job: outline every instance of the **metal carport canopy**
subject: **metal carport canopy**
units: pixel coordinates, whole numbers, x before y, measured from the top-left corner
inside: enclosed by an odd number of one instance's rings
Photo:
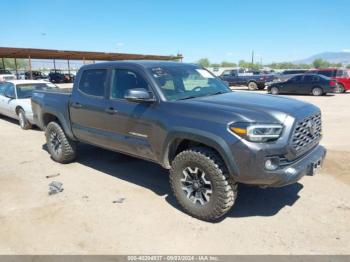
[[[57,50],[45,49],[23,48],[0,47],[0,58],[20,58],[43,59],[53,59],[76,60],[100,60],[104,61],[119,60],[182,60],[182,55],[171,56],[155,55],[130,54],[126,53],[115,53],[95,52],[77,51]]]

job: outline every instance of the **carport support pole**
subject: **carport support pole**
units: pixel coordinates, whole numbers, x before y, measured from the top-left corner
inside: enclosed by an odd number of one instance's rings
[[[2,64],[4,71],[6,68],[5,67],[4,58],[2,58]]]
[[[28,57],[29,61],[29,65],[30,79],[32,79],[32,66],[31,57],[30,56]]]
[[[68,64],[68,73],[70,77],[70,60],[69,59],[67,60]]]
[[[55,73],[56,71],[56,64],[55,59],[53,59],[54,69]]]
[[[14,58],[15,69],[16,73],[16,78],[18,78],[18,73],[17,60],[18,59]]]

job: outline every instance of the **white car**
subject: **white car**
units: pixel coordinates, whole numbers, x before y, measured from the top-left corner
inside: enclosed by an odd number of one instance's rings
[[[15,80],[16,78],[16,76],[9,71],[8,70],[0,69],[0,82],[2,81]]]
[[[34,124],[33,115],[31,104],[31,98],[33,90],[40,90],[57,89],[57,86],[49,82],[42,80],[8,80],[10,81],[0,82],[0,114],[19,120],[20,126],[23,129],[29,129]]]

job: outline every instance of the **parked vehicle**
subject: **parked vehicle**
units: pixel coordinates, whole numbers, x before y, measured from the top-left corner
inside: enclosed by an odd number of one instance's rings
[[[49,74],[49,81],[53,83],[64,83],[66,78],[64,74],[60,71],[56,71],[58,70],[54,71],[51,71]]]
[[[34,90],[49,90],[56,89],[57,87],[51,83],[45,81],[39,80],[11,80],[4,82],[0,82],[0,114],[19,120],[20,126],[23,129],[29,129],[34,124],[30,98]]]
[[[73,162],[77,155],[76,143],[79,141],[155,162],[170,170],[170,182],[173,192],[181,207],[189,214],[200,219],[212,221],[222,217],[234,204],[237,194],[237,183],[242,183],[269,187],[278,187],[294,183],[305,175],[313,175],[323,161],[326,151],[319,143],[321,136],[321,111],[316,106],[300,101],[268,95],[237,92],[232,92],[223,82],[208,71],[196,65],[173,62],[131,61],[121,61],[86,65],[79,70],[71,93],[40,91],[34,92],[32,100],[35,121],[45,132],[48,151],[53,160],[62,163]]]
[[[276,80],[280,82],[284,82],[297,75],[306,73],[308,71],[305,69],[287,69],[280,73],[276,76]]]
[[[32,71],[32,76],[31,74],[28,70],[26,73],[25,71],[25,79],[30,79],[37,80],[44,79],[48,79],[48,76],[39,71]]]
[[[319,96],[324,95],[328,93],[333,93],[335,90],[337,82],[336,81],[322,75],[312,74],[302,74],[293,77],[286,81],[273,83],[267,88],[268,92],[274,95],[283,94],[311,94],[315,96]]]
[[[326,68],[328,69],[314,69],[309,71],[308,73],[324,75],[324,76],[329,77],[337,81],[337,84],[335,92],[338,93],[343,93],[350,89],[350,75],[348,71],[344,69],[330,68]]]
[[[262,90],[265,88],[265,84],[268,82],[272,82],[274,80],[274,76],[272,75],[258,74],[242,74],[236,69],[232,69],[234,70],[225,70],[220,76],[221,79],[229,84],[229,86],[238,85],[248,86],[249,91],[250,90],[258,90],[256,89]]]
[[[65,75],[64,73],[64,82],[67,83],[73,83],[75,78],[74,74],[70,73],[71,74],[66,73]]]
[[[16,78],[16,76],[9,71],[4,69],[0,69],[0,82],[10,80],[15,80]]]

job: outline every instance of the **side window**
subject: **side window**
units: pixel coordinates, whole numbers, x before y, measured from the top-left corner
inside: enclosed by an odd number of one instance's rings
[[[4,95],[11,98],[15,98],[15,92],[14,85],[10,83],[8,83],[5,88],[4,93]]]
[[[222,74],[223,76],[227,76],[231,75],[231,70],[225,70]]]
[[[150,90],[149,86],[144,78],[134,71],[121,69],[115,69],[114,71],[113,69],[112,80],[112,85],[111,90],[110,97],[114,99],[124,99],[124,97],[128,89],[142,88],[147,90],[150,91]],[[168,83],[170,89],[172,83]]]
[[[297,75],[299,76],[296,76],[290,79],[291,81],[292,82],[297,83],[301,81],[302,81],[303,76],[301,75]]]
[[[304,81],[307,83],[314,83],[319,81],[319,77],[315,75],[305,75],[304,77]]]
[[[103,97],[104,96],[107,83],[107,70],[105,69],[91,69],[89,70],[85,70],[82,74],[81,79],[79,85],[79,90],[85,94],[99,97]]]
[[[0,95],[4,95],[4,93],[6,85],[2,83],[0,83]]]

